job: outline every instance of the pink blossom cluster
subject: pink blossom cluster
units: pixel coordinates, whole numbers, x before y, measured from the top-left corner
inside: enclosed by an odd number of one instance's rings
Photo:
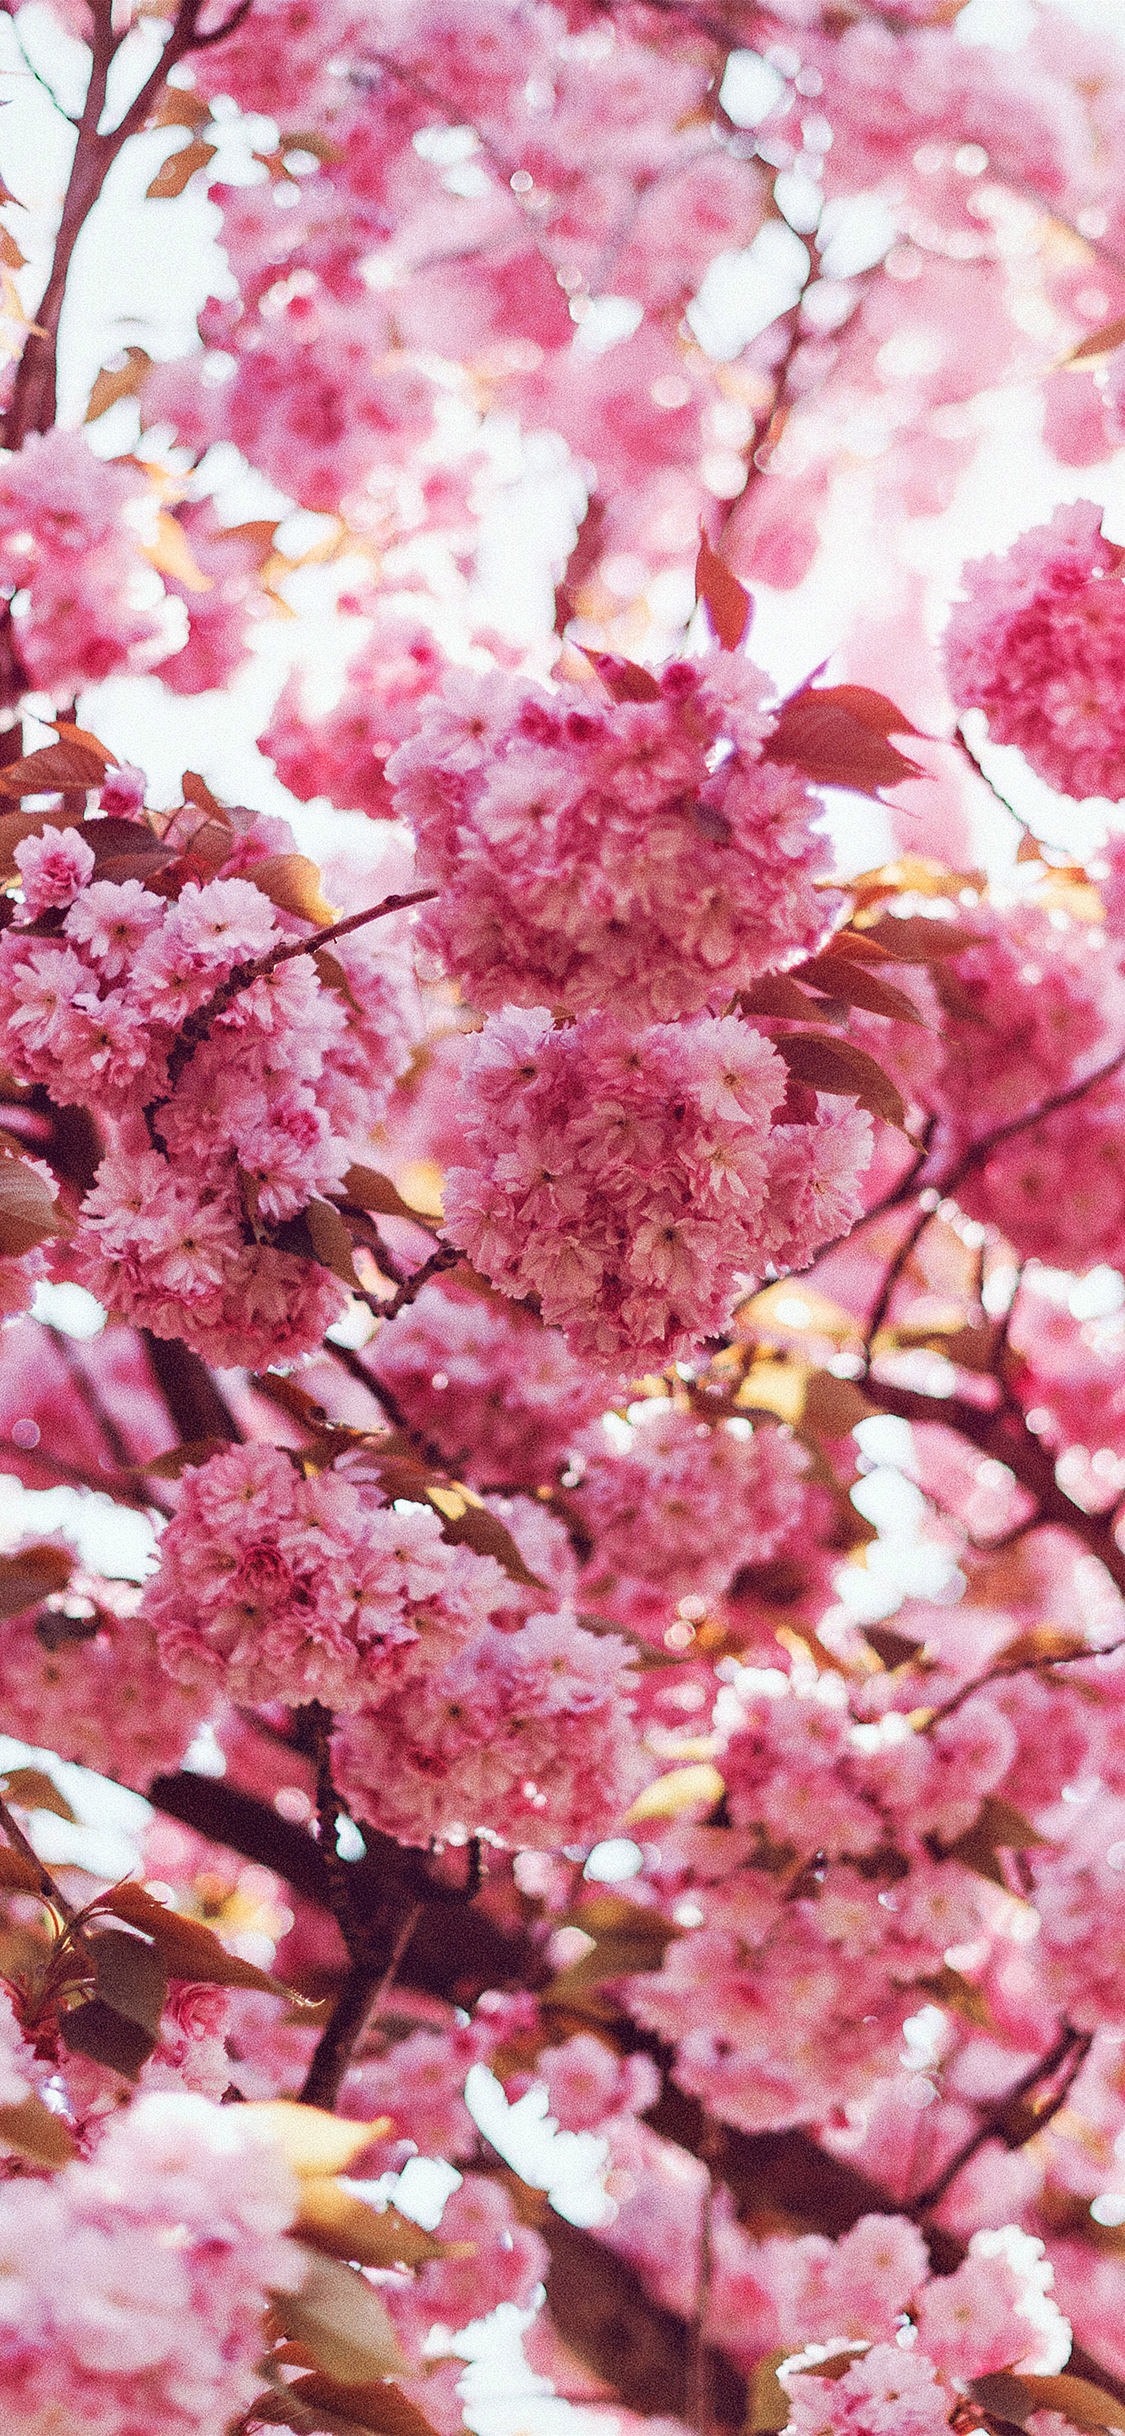
[[[811,1124],[775,1122],[787,1091],[783,1063],[764,1037],[737,1018],[704,1017],[636,1032],[599,1013],[557,1030],[545,1009],[492,1016],[466,1057],[463,1091],[464,1158],[447,1179],[446,1230],[490,1280],[515,1299],[534,1297],[546,1323],[561,1327],[576,1354],[607,1366],[657,1367],[689,1353],[728,1321],[741,1280],[802,1261],[859,1215],[858,1181],[870,1155],[871,1125],[865,1113],[831,1102]]]
[[[55,2424],[95,2426],[107,2436],[150,2436],[155,2427],[189,2436],[221,2436],[260,2387],[261,2320],[269,2291],[293,2287],[300,2279],[300,2254],[284,2235],[295,2211],[295,2185],[274,2144],[234,2108],[220,2108],[185,2092],[141,2097],[108,2125],[91,2160],[70,2165],[52,2180],[9,2180],[0,2190],[0,2289],[0,2372],[12,2436],[38,2436]]]
[[[797,773],[761,757],[773,724],[759,706],[766,682],[746,660],[718,652],[699,662],[673,661],[662,670],[656,699],[605,701],[579,686],[530,690],[512,678],[451,675],[417,732],[387,764],[396,807],[415,825],[422,876],[436,879],[442,893],[423,919],[422,935],[480,1008],[549,1004],[579,1015],[601,1007],[654,1022],[720,1008],[757,975],[814,947],[827,928],[830,905],[813,887],[830,861],[827,840],[813,828],[820,804]]]
[[[448,1468],[475,1486],[534,1487],[551,1479],[575,1439],[604,1401],[604,1379],[571,1356],[558,1332],[543,1327],[531,1313],[445,1280],[424,1286],[411,1305],[381,1329],[367,1358],[374,1377],[391,1389],[410,1427],[438,1447]]]
[[[413,734],[424,703],[441,673],[443,657],[431,631],[422,621],[383,612],[375,618],[363,650],[349,663],[342,692],[329,711],[312,716],[299,673],[287,679],[259,741],[284,785],[302,802],[323,795],[342,810],[360,810],[374,817],[394,817],[394,804],[384,768],[393,750]]]
[[[996,742],[1019,747],[1037,774],[1068,797],[1104,796],[1119,802],[1125,794],[1120,673],[1125,629],[1125,593],[1118,572],[1121,553],[1101,533],[1102,509],[1086,501],[1058,508],[1049,522],[1022,534],[1007,554],[970,562],[962,571],[969,598],[954,608],[946,637],[946,663],[952,696],[959,706],[983,709]]]
[[[478,1829],[500,1842],[527,1848],[593,1843],[612,1829],[649,1772],[631,1726],[632,1652],[617,1636],[585,1631],[566,1613],[533,1615],[513,1632],[489,1625],[448,1661],[414,1673],[379,1703],[370,1702],[342,1717],[332,1742],[339,1786],[357,1813],[408,1844],[452,1838],[461,1842]]]
[[[654,1402],[651,1411],[635,1410],[628,1450],[612,1452],[603,1430],[590,1430],[575,1449],[584,1471],[571,1503],[593,1544],[583,1573],[583,1597],[634,1628],[664,1628],[682,1600],[696,1617],[727,1588],[738,1569],[766,1565],[808,1538],[815,1525],[815,1505],[806,1483],[808,1455],[789,1434],[766,1426],[753,1429],[745,1419],[714,1426],[690,1412]]]
[[[1125,1004],[1120,967],[1113,947],[1083,922],[1055,919],[1026,902],[1009,910],[981,909],[975,917],[981,945],[963,950],[951,963],[962,997],[945,1018],[945,1069],[936,1094],[948,1117],[954,1162],[967,1156],[976,1142],[1011,1123],[1017,1129],[958,1179],[958,1199],[973,1216],[997,1225],[1023,1255],[1083,1270],[1101,1259],[1115,1261],[1125,1247],[1125,1210],[1116,1147],[1120,1126],[1120,1084],[1116,1078],[1081,1094],[1035,1123],[1015,1124],[1109,1061],[1120,1043]]]
[[[162,1661],[151,1625],[137,1613],[141,1594],[129,1583],[103,1580],[78,1571],[66,1591],[32,1611],[6,1618],[0,1626],[0,1697],[8,1731],[141,1792],[160,1771],[177,1766],[209,1711],[209,1696],[172,1679]]]
[[[305,1476],[299,1464],[277,1447],[251,1444],[232,1448],[187,1473],[178,1509],[161,1538],[159,1568],[145,1588],[141,1615],[155,1633],[163,1663],[180,1682],[239,1701],[314,1700],[349,1709],[436,1671],[488,1620],[503,1581],[494,1560],[445,1544],[437,1514],[421,1506],[390,1507],[372,1484],[363,1487],[331,1470]]]
[[[144,647],[151,658],[161,629],[137,595],[143,565],[127,519],[146,493],[140,472],[96,457],[79,434],[56,429],[28,435],[19,451],[0,464],[0,586],[11,605],[13,637],[30,686],[63,701],[127,664]]]
[[[313,1344],[342,1308],[343,1292],[326,1271],[268,1234],[338,1187],[379,1113],[408,1045],[406,999],[396,964],[383,971],[369,948],[346,942],[346,992],[325,983],[310,957],[290,958],[253,979],[218,1010],[179,1072],[170,1065],[185,1024],[205,1009],[236,969],[266,956],[293,934],[251,876],[190,880],[172,898],[136,878],[100,879],[96,870],[97,823],[78,829],[46,826],[17,847],[24,911],[0,940],[0,1037],[7,1066],[21,1082],[47,1085],[61,1102],[84,1104],[105,1121],[109,1141],[68,1255],[72,1273],[118,1313],[223,1361]],[[239,839],[241,861],[252,873],[255,852]]]

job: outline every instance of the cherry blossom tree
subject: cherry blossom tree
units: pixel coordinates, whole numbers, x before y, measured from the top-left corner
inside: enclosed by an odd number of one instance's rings
[[[0,1572],[0,1969],[0,2415],[13,2436],[453,2436],[484,2421],[464,2369],[493,2311],[520,2323],[528,2370],[599,2435],[1054,2436],[1125,2427],[1125,838],[1125,527],[1113,505],[1125,424],[1125,54],[1120,29],[1029,0],[1020,44],[975,0],[46,0],[8,17],[12,113],[51,107],[70,165],[44,262],[24,203],[3,188],[0,509],[0,1459],[8,1494]],[[119,159],[153,168],[135,223],[209,197],[226,266],[188,354],[125,345],[65,416],[85,235]],[[230,803],[221,754],[171,792],[147,778],[129,704],[176,737],[190,697],[259,746],[259,801]],[[80,1821],[112,1788],[145,1798],[124,1876]],[[542,612],[505,616],[501,531]],[[580,2205],[555,2167],[587,2162]]]

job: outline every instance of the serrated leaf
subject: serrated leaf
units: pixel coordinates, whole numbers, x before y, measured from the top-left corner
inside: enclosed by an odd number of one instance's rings
[[[34,2092],[22,2100],[0,2108],[0,2149],[19,2155],[42,2167],[57,2169],[73,2161],[79,2153],[76,2143],[62,2118],[51,2110]]]
[[[0,1618],[12,1617],[39,1603],[42,1599],[65,1588],[70,1579],[75,1560],[73,1554],[46,1542],[31,1546],[10,1557],[0,1558]]]
[[[309,2266],[299,2291],[274,2295],[273,2312],[284,2333],[305,2346],[319,2365],[331,2378],[346,2385],[363,2385],[385,2377],[411,2373],[386,2306],[360,2271],[306,2248]]]
[[[291,2170],[300,2178],[318,2179],[343,2173],[374,2142],[388,2137],[395,2127],[388,2115],[363,2122],[337,2116],[314,2106],[287,2099],[250,2101],[247,2113],[261,2120],[279,2146]]]
[[[918,734],[907,718],[885,697],[863,687],[847,685],[817,688],[809,685],[779,706],[773,731],[762,747],[764,758],[800,768],[812,781],[874,796],[881,787],[924,774],[920,766],[888,741],[891,734]]]
[[[347,2189],[330,2173],[305,2176],[301,2181],[299,2209],[293,2230],[308,2243],[330,2255],[378,2269],[410,2267],[448,2256],[452,2250],[472,2250],[473,2246],[443,2243],[392,2206],[378,2210]]]
[[[1019,1851],[1050,1843],[1014,1806],[993,1795],[986,1795],[971,1827],[951,1843],[941,1847],[942,1857],[955,1859],[978,1875],[1006,1888],[1007,1881],[997,1859],[999,1850]]]
[[[210,819],[228,830],[230,825],[226,808],[214,794],[203,776],[194,770],[184,770],[181,781],[181,791],[185,803],[191,803],[206,813]]]
[[[3,1799],[8,1803],[29,1811],[41,1810],[50,1812],[69,1823],[76,1823],[76,1814],[53,1780],[44,1770],[25,1766],[8,1772],[2,1780]]]
[[[181,195],[196,171],[206,166],[216,155],[217,147],[196,138],[170,156],[146,189],[146,199],[173,199]]]
[[[873,973],[867,965],[831,948],[795,968],[790,978],[845,1004],[887,1017],[923,1026],[924,1020],[914,1002],[905,992]]]
[[[678,1817],[688,1810],[700,1807],[713,1808],[725,1793],[725,1783],[717,1767],[711,1762],[698,1762],[668,1771],[643,1790],[624,1815],[623,1825],[627,1827],[652,1820]]]
[[[305,1223],[317,1260],[327,1269],[352,1288],[359,1288],[361,1282],[355,1269],[351,1236],[339,1211],[333,1204],[314,1198],[307,1204],[303,1213]]]
[[[728,565],[714,549],[701,525],[700,545],[695,568],[695,598],[704,604],[715,636],[724,650],[734,652],[743,641],[750,626],[753,605],[749,593]]]
[[[140,390],[151,367],[152,359],[144,348],[130,344],[124,350],[126,361],[122,366],[101,368],[94,381],[84,419],[87,424],[96,420],[123,397],[134,395]]]
[[[321,927],[329,925],[337,919],[338,909],[330,905],[322,894],[320,869],[310,858],[294,852],[269,855],[247,867],[242,876],[250,881],[280,909]]]
[[[876,1060],[852,1041],[836,1039],[826,1033],[810,1031],[779,1037],[774,1044],[794,1078],[823,1093],[853,1097],[860,1106],[906,1133],[906,1107],[900,1091]]]
[[[104,816],[84,822],[82,834],[94,853],[98,878],[120,882],[132,877],[147,882],[177,860],[176,850],[157,839],[146,823],[115,816]]]
[[[96,1996],[82,2002],[60,2016],[60,2033],[67,2048],[119,2073],[126,2078],[135,2080],[156,2046],[156,2035]]]
[[[90,789],[104,782],[107,759],[87,745],[61,741],[41,747],[0,769],[0,795],[15,797]]]
[[[159,1949],[169,1977],[224,1986],[248,1988],[288,1997],[292,2003],[302,2001],[282,1981],[230,1952],[206,1925],[169,1909],[135,1881],[125,1881],[100,1896],[98,1907],[146,1933]]]

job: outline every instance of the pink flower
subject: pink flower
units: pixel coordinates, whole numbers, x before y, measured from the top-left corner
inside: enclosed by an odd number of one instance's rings
[[[69,905],[90,879],[95,866],[95,857],[87,840],[74,827],[61,831],[46,824],[39,835],[23,839],[14,847],[14,859],[20,871],[24,903],[29,916],[34,916],[52,907]]]
[[[1067,796],[1125,798],[1125,763],[1121,743],[1121,671],[1125,642],[1125,591],[1117,572],[1119,553],[1100,535],[1101,509],[1086,501],[1057,509],[1049,524],[1024,533],[1007,554],[969,563],[963,571],[970,598],[952,612],[945,650],[951,688],[957,704],[983,708],[996,741],[1021,748],[1036,773]]]

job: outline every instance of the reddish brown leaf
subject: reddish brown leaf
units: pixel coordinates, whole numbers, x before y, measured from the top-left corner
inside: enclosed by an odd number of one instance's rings
[[[791,978],[846,1004],[896,1020],[922,1025],[923,1019],[913,1000],[902,990],[876,976],[866,964],[856,962],[834,948],[830,948],[796,968]]]
[[[125,364],[101,368],[95,378],[84,420],[88,423],[97,419],[121,398],[134,395],[140,390],[151,367],[152,360],[146,350],[131,344],[124,350]]]
[[[0,769],[0,794],[18,798],[42,794],[91,789],[102,784],[107,764],[105,755],[85,744],[61,741],[57,744],[42,747]]]
[[[319,927],[327,925],[336,919],[337,909],[328,904],[321,891],[321,874],[316,864],[300,853],[281,853],[268,856],[248,866],[243,876],[251,881],[280,909],[305,919]]]
[[[1108,357],[1125,343],[1125,317],[1119,316],[1091,332],[1071,350],[1064,360],[1067,365],[1092,362]]]
[[[840,1040],[819,1031],[781,1036],[775,1044],[793,1076],[817,1091],[854,1097],[859,1105],[901,1130],[906,1131],[905,1105],[899,1090],[875,1059],[848,1040]]]
[[[809,1021],[823,1014],[817,1000],[799,986],[796,980],[787,974],[768,974],[760,977],[750,988],[738,993],[738,1004],[743,1014],[760,1016],[767,1019]]]
[[[146,199],[172,199],[182,194],[193,175],[208,164],[215,156],[217,148],[196,138],[169,157],[146,189]]]
[[[202,775],[192,770],[188,770],[183,773],[181,788],[185,804],[192,803],[207,814],[214,821],[229,831],[229,822],[226,810],[213,793]]]
[[[801,768],[813,781],[875,796],[879,788],[923,774],[920,766],[887,741],[891,733],[918,733],[888,699],[856,686],[817,688],[808,685],[779,707],[774,731],[763,746],[763,757]]]
[[[0,2107],[0,2149],[22,2156],[42,2167],[56,2170],[74,2160],[79,2153],[75,2141],[61,2117],[46,2106],[41,2098],[32,2093],[18,2103]]]
[[[378,1171],[361,1165],[354,1165],[347,1172],[341,1189],[346,1199],[357,1207],[378,1215],[408,1219],[415,1223],[422,1223],[417,1212],[404,1200],[391,1180]]]
[[[640,665],[617,655],[593,652],[588,655],[603,683],[615,701],[653,701],[660,698],[660,687],[656,678]]]
[[[743,642],[750,625],[753,605],[749,593],[723,559],[715,551],[701,525],[700,546],[695,569],[695,600],[703,602],[716,637],[723,649],[733,652]]]
[[[329,1203],[315,1199],[306,1205],[303,1215],[317,1260],[350,1287],[357,1288],[360,1284],[354,1263],[351,1237],[338,1209]]]
[[[964,924],[918,915],[904,917],[886,914],[868,931],[854,934],[855,938],[869,940],[891,961],[925,964],[952,956],[979,942],[979,934]],[[850,952],[854,936],[850,931],[846,935]]]
[[[159,107],[149,123],[154,126],[185,126],[193,130],[209,121],[211,114],[210,103],[194,89],[168,85],[164,89]]]

